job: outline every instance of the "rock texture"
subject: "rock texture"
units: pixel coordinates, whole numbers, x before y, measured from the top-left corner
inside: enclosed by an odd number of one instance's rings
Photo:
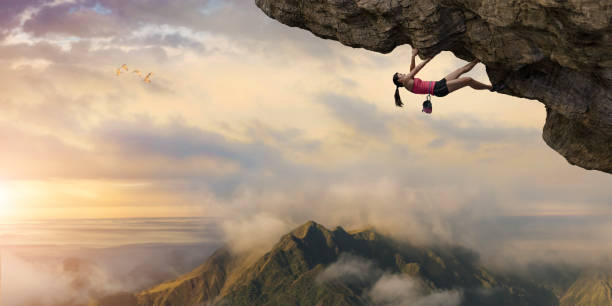
[[[452,51],[456,56],[465,60],[480,59],[487,67],[487,72],[492,83],[503,82],[508,86],[504,93],[519,97],[538,100],[546,105],[547,117],[542,136],[548,145],[560,153],[572,164],[588,169],[594,169],[612,173],[612,39],[612,0],[255,0],[256,4],[269,16],[285,24],[306,29],[323,38],[337,40],[346,45],[384,53],[391,52],[397,45],[408,44],[420,50],[420,56],[430,57],[444,50]]]

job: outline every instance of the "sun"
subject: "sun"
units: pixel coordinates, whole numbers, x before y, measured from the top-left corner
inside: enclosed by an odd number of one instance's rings
[[[6,214],[9,207],[9,195],[8,191],[5,186],[1,185],[0,186],[0,216],[1,216]]]

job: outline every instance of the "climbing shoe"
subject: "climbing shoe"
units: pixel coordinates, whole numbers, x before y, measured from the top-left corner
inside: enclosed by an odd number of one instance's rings
[[[495,86],[494,84],[490,90],[492,92],[498,92],[502,91],[505,87],[505,85],[503,84],[496,84]]]

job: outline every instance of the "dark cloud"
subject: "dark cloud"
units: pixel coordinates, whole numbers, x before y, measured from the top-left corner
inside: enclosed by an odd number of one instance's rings
[[[55,6],[44,7],[23,25],[23,30],[37,37],[43,37],[49,35],[61,35],[87,38],[108,37],[122,34],[125,31],[124,22],[116,18],[114,14],[102,14],[94,9],[95,6],[88,7],[80,4],[71,3],[67,3]]]
[[[274,33],[269,33],[271,22],[260,23],[268,18],[256,8],[255,4],[249,1],[184,0],[180,1],[151,0],[141,1],[99,0],[86,0],[52,6],[42,7],[24,26],[25,31],[39,37],[51,34],[73,36],[84,38],[116,36],[124,36],[143,26],[168,26],[183,27],[197,32],[206,31],[242,38],[259,39],[264,36],[273,37]],[[288,37],[280,24],[276,29],[276,34]],[[31,2],[30,7],[40,7],[41,3],[50,3],[50,1]],[[6,15],[19,12],[14,10]]]
[[[441,137],[436,139],[434,144],[440,145],[441,143],[450,141],[462,143],[467,148],[471,150],[477,150],[482,144],[503,143],[532,143],[540,140],[539,135],[540,131],[535,129],[512,127],[504,127],[492,126],[488,123],[486,123],[473,117],[466,117],[465,115],[461,117],[455,115],[452,119],[438,120],[435,119],[426,121],[429,128]]]
[[[257,139],[277,148],[282,148],[289,151],[294,150],[305,153],[316,153],[317,150],[321,148],[322,144],[321,140],[311,140],[307,139],[302,130],[295,128],[289,128],[279,129],[264,123],[259,120],[255,120],[245,125],[245,133],[251,139]]]
[[[334,117],[352,127],[358,133],[380,137],[387,137],[389,133],[388,127],[390,116],[385,115],[378,111],[375,105],[362,100],[345,96],[329,93],[324,93],[318,100],[329,109]]]
[[[430,148],[437,148],[452,142],[461,144],[469,150],[477,150],[482,144],[503,143],[533,143],[540,140],[539,130],[526,128],[493,126],[472,116],[460,116],[456,115],[449,119],[425,118],[416,119],[416,124],[422,125],[426,132],[432,132],[438,136],[429,143]],[[335,118],[353,128],[355,133],[380,137],[389,137],[390,126],[398,126],[398,122],[406,119],[396,115],[391,115],[381,112],[375,104],[357,98],[331,93],[322,93],[317,100],[327,107]]]
[[[134,30],[143,25],[148,24],[186,26],[190,27],[197,26],[198,20],[202,17],[200,11],[207,6],[207,1],[169,1],[159,0],[141,1],[88,0],[72,3],[66,3],[54,6],[44,6],[24,24],[24,31],[39,37],[50,35],[64,35],[84,38],[105,37],[130,34]]]
[[[428,147],[433,148],[438,148],[442,147],[447,144],[447,140],[443,138],[437,138],[433,140],[428,144]]]
[[[174,159],[184,159],[201,156],[212,157],[220,159],[227,159],[240,164],[246,168],[258,168],[264,165],[283,161],[282,156],[280,152],[262,143],[254,142],[244,143],[226,140],[221,134],[206,131],[196,127],[186,125],[177,120],[166,125],[158,125],[145,117],[141,117],[135,122],[108,122],[96,129],[93,134],[100,144],[105,144],[106,149],[133,156],[156,155]]]
[[[94,142],[96,146],[92,149],[85,149],[72,145],[53,135],[33,133],[10,125],[0,126],[0,137],[11,150],[0,154],[0,163],[5,166],[22,163],[30,165],[13,171],[14,178],[54,177],[63,178],[101,178],[130,179],[139,178],[152,180],[174,178],[206,178],[226,184],[234,180],[236,185],[246,181],[265,183],[266,179],[256,179],[261,171],[274,175],[274,180],[281,181],[280,177],[299,170],[300,166],[289,163],[277,146],[285,138],[294,135],[295,131],[286,133],[275,131],[267,133],[274,136],[277,143],[268,144],[255,139],[244,142],[227,139],[220,134],[187,125],[178,119],[166,124],[159,124],[147,117],[141,117],[131,121],[106,121],[92,129],[78,135]],[[282,143],[287,150],[292,146],[315,149],[316,143],[298,141],[293,137],[290,143]],[[120,169],[113,165],[124,165]],[[225,166],[233,170],[223,170]]]
[[[1,32],[0,38],[2,38],[10,32],[10,30],[19,25],[20,20],[18,18],[27,8],[32,7],[37,7],[48,1],[46,0],[22,0],[20,1],[3,1],[0,5],[0,34]]]
[[[320,40],[310,33],[299,29],[289,29],[268,17],[256,7],[253,1],[230,0],[226,1],[209,0],[205,1],[186,0],[180,1],[150,0],[146,1],[87,0],[50,6],[48,1],[32,2],[5,12],[6,15],[14,18],[26,7],[39,9],[23,26],[22,30],[38,38],[72,38],[74,43],[95,38],[110,38],[109,47],[119,44],[144,48],[151,45],[176,47],[190,49],[200,53],[205,49],[201,42],[177,33],[155,33],[155,31],[184,29],[194,34],[211,33],[225,37],[235,44],[247,48],[253,52],[270,53],[282,48],[289,48],[300,54],[347,63],[348,59],[338,54],[331,46],[340,43]],[[133,35],[143,29],[154,31],[150,33],[141,33],[140,38]],[[214,50],[214,46],[209,46],[209,50]]]

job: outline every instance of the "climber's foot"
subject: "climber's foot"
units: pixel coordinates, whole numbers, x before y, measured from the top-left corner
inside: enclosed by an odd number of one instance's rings
[[[490,90],[492,92],[498,92],[502,91],[505,87],[505,85],[503,84],[496,84],[495,86],[494,84]]]

